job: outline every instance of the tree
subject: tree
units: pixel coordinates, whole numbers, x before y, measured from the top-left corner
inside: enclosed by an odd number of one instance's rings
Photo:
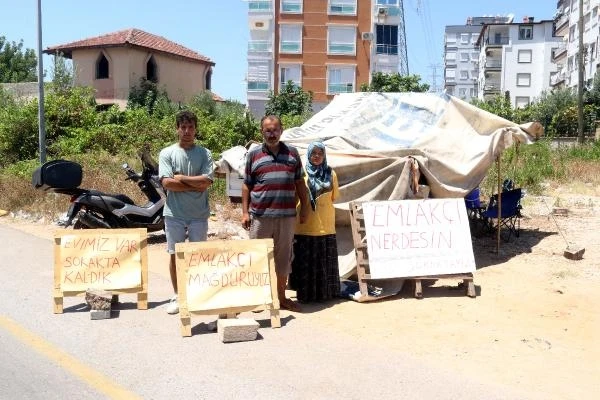
[[[73,87],[74,79],[74,75],[72,66],[62,54],[58,54],[54,56],[54,63],[52,73],[52,82],[54,90],[61,91],[65,91]]]
[[[313,96],[312,92],[305,92],[291,81],[288,81],[278,94],[270,93],[269,98],[265,106],[265,111],[266,115],[275,115],[279,116],[288,115],[298,115],[307,116],[312,113],[312,100]]]
[[[429,85],[425,83],[420,83],[421,77],[418,75],[408,75],[404,76],[399,73],[392,74],[388,74],[380,72],[377,72],[372,75],[371,83],[369,85],[365,84],[361,85],[360,90],[364,92],[425,92],[429,90]]]
[[[37,65],[37,58],[33,49],[27,49],[23,50],[23,43],[22,39],[19,43],[13,42],[8,42],[4,36],[0,36],[0,83],[30,82],[37,81],[37,75],[36,71]]]

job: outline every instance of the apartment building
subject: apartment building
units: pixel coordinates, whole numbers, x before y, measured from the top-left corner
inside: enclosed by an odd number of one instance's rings
[[[553,88],[566,87],[578,87],[578,69],[579,63],[578,59],[579,49],[579,0],[557,0],[557,10],[554,21],[555,25],[555,36],[561,39],[553,54],[553,61],[557,66],[557,72],[551,77],[551,84]],[[590,85],[600,64],[600,60],[598,56],[598,48],[600,43],[599,18],[598,13],[600,4],[600,0],[583,0],[583,17],[584,67],[584,79],[586,85]]]
[[[504,95],[509,94],[512,106],[525,107],[544,91],[551,88],[551,77],[557,73],[557,66],[553,61],[555,49],[559,47],[562,39],[554,35],[554,21],[548,20],[535,22],[533,17],[524,17],[522,22],[516,23],[485,24],[476,43],[480,48],[479,69],[478,81],[479,85],[478,98],[487,99],[500,94]]]
[[[484,24],[489,23],[508,23],[512,22],[512,16],[494,16],[468,17],[465,25],[449,25],[445,27],[444,46],[444,88],[447,93],[467,101],[478,97],[479,55],[479,48],[476,43]]]
[[[401,0],[249,0],[248,5],[249,34],[248,53],[247,91],[248,107],[255,116],[262,116],[270,92],[278,93],[281,87],[290,81],[307,91],[313,91],[313,110],[318,111],[327,105],[336,94],[357,91],[361,84],[369,82],[371,74],[377,71],[395,73],[404,69],[408,73],[404,27],[403,4]]]

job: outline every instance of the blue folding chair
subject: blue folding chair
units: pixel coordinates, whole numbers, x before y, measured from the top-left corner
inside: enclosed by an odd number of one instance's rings
[[[486,206],[480,201],[480,188],[478,187],[467,194],[464,199],[472,233],[478,236],[488,231],[489,231],[488,218],[484,217],[482,213],[486,210]]]
[[[520,201],[522,197],[521,187],[516,189],[509,190],[501,193],[501,206],[500,219],[501,223],[500,227],[501,231],[501,235],[505,241],[509,241],[512,234],[519,238],[520,230],[521,206]],[[498,195],[496,194],[491,197],[490,202],[486,210],[481,215],[488,220],[490,227],[494,227],[492,220],[498,220]],[[505,228],[506,233],[502,234],[502,228]],[[496,229],[498,226],[496,223]]]

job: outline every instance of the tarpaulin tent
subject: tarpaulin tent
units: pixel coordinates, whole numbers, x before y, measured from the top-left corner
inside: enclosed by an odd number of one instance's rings
[[[300,127],[285,130],[281,141],[296,146],[302,154],[311,141],[320,140],[326,144],[329,165],[335,169],[340,183],[340,197],[335,205],[338,210],[346,210],[350,201],[396,200],[418,195],[410,189],[411,163],[406,161],[416,160],[430,196],[435,198],[462,197],[480,184],[489,169],[504,150],[516,143],[528,144],[540,136],[544,130],[538,122],[521,126],[492,114],[454,97],[443,94],[425,93],[363,93],[338,94],[330,104]],[[220,169],[236,170],[243,175],[243,159],[246,149],[240,146],[223,153]],[[347,223],[347,212],[338,212],[336,218],[339,223]]]

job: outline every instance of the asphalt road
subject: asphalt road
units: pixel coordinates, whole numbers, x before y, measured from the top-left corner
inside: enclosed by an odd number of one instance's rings
[[[261,322],[260,339],[253,342],[222,344],[215,333],[208,333],[206,326],[214,317],[192,317],[192,337],[181,338],[179,318],[166,314],[163,306],[170,293],[170,284],[165,275],[149,272],[149,310],[135,309],[135,295],[121,297],[119,309],[111,319],[92,321],[82,306],[83,298],[64,298],[65,313],[56,315],[52,313],[53,257],[52,242],[0,225],[0,298],[0,399],[91,399],[112,398],[185,399],[396,399],[410,398],[431,399],[507,399],[526,398],[508,388],[488,385],[461,374],[459,365],[428,365],[413,357],[370,343],[354,341],[347,336],[323,329],[302,318],[302,314],[282,313],[282,329],[270,329],[268,313],[250,314]],[[398,331],[398,340],[402,340],[402,333]]]

